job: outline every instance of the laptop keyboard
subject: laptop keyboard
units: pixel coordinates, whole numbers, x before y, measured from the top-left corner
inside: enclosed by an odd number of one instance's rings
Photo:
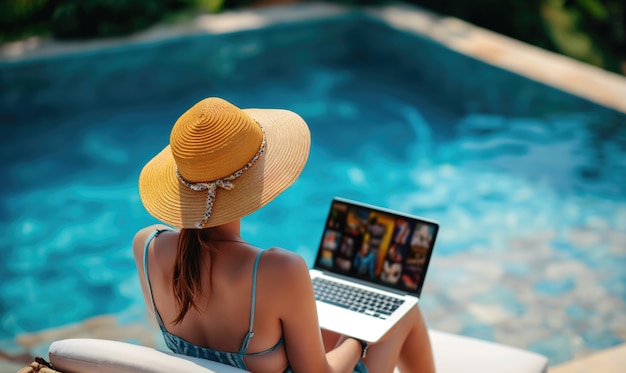
[[[312,279],[316,300],[327,303],[378,318],[385,319],[395,311],[404,301],[404,300],[389,296],[370,291],[349,285],[339,283],[326,279],[317,277]]]

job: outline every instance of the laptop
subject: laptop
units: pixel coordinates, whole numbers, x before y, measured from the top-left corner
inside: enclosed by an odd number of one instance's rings
[[[370,342],[376,342],[418,302],[439,227],[436,221],[341,198],[334,198],[330,207],[314,265],[310,272],[315,292],[318,315],[321,328]]]

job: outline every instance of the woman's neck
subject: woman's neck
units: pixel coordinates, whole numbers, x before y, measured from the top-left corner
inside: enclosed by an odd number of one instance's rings
[[[240,235],[240,220],[236,220],[231,222],[218,226],[211,228],[211,232],[210,239],[214,241],[221,241],[244,242]]]

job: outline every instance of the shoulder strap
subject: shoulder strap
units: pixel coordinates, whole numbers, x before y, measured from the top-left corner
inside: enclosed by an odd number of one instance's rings
[[[165,329],[164,324],[156,308],[154,301],[149,278],[148,269],[148,249],[151,241],[160,234],[165,231],[169,231],[166,228],[161,230],[157,230],[150,235],[146,241],[144,249],[143,266],[144,264],[144,273],[148,292],[152,306],[153,312],[160,328],[163,332]]]
[[[256,291],[257,275],[259,262],[263,251],[259,251],[256,257],[253,270],[252,284],[251,305],[250,317],[249,330],[244,339],[241,347],[239,353],[244,354],[247,350],[250,340],[254,335],[253,329],[255,305]]]

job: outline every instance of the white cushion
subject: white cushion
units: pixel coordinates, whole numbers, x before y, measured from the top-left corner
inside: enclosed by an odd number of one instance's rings
[[[139,373],[143,372],[160,373],[235,373],[244,371],[233,367],[207,360],[157,350],[152,348],[116,341],[96,339],[66,339],[53,342],[49,349],[49,359],[56,368],[64,373],[81,373],[85,372],[102,373]],[[548,359],[541,355],[521,349],[453,334],[429,330],[437,373],[468,373],[472,372],[491,373],[547,373]]]
[[[238,373],[246,371],[208,360],[161,351],[148,347],[110,340],[80,338],[54,341],[49,348],[49,359],[56,369],[64,373],[138,373],[142,372],[159,373]]]
[[[500,344],[438,331],[430,330],[429,332],[435,361],[436,371],[440,373],[472,373],[476,372],[487,373],[546,373],[548,368],[548,359],[544,356],[528,351]]]

